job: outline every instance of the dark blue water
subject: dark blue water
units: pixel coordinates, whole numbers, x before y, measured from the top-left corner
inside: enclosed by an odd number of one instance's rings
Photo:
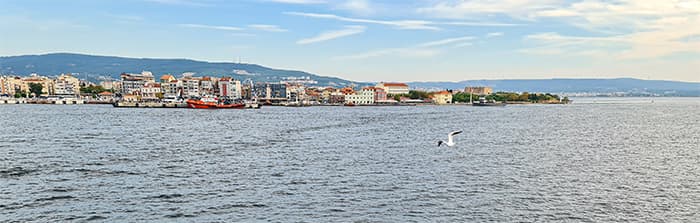
[[[627,221],[665,221],[700,222],[700,98],[672,99],[582,99],[571,105],[530,105],[498,107],[439,106],[395,107],[321,107],[299,108],[269,107],[257,110],[117,109],[107,106],[0,105],[0,222],[142,221],[227,222],[231,221],[316,222],[341,221],[376,222],[453,222],[572,221],[576,222]],[[457,137],[457,147],[436,147],[436,141],[445,138],[447,133],[459,129],[466,131]]]

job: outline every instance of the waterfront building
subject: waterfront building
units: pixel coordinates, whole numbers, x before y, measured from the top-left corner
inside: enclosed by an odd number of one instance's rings
[[[231,98],[238,99],[242,98],[242,87],[241,82],[230,77],[222,77],[218,82],[218,95],[221,96],[226,96]]]
[[[105,101],[113,101],[114,99],[114,94],[110,92],[106,91],[98,94],[98,100]]]
[[[345,94],[339,91],[335,91],[330,93],[328,103],[333,104],[341,104],[345,102]]]
[[[6,95],[11,97],[16,93],[17,93],[22,89],[24,84],[21,79],[21,78],[14,76],[4,76],[0,77],[0,95]]]
[[[54,94],[57,95],[63,95],[65,96],[76,95],[80,94],[80,80],[70,74],[61,74],[58,78],[54,80]]]
[[[346,94],[344,99],[345,103],[350,104],[361,105],[374,104],[375,100],[375,92],[372,90],[367,89],[363,89],[363,90],[355,92],[351,94]]]
[[[199,87],[200,93],[200,95],[215,95],[216,91],[215,86],[216,79],[211,77],[206,76],[199,78],[200,89]]]
[[[161,82],[160,84],[161,88],[161,92],[165,95],[173,96],[178,95],[180,87],[179,83],[181,83],[177,80],[170,80],[172,81],[165,82]]]
[[[387,95],[383,88],[371,87],[372,86],[363,88],[363,90],[368,90],[373,92],[374,94],[374,103],[386,101],[387,99]]]
[[[122,83],[121,89],[122,94],[134,94],[135,91],[139,91],[146,83],[154,83],[154,78],[151,72],[144,71],[140,74],[135,74],[123,73],[120,75],[121,85]]]
[[[269,86],[268,92],[269,98],[287,98],[286,92],[287,92],[286,88],[287,88],[286,84],[278,83],[271,83],[267,85]]]
[[[286,94],[287,100],[291,102],[302,101],[307,100],[306,95],[306,87],[302,84],[297,83],[289,84],[291,83],[286,83]]]
[[[54,84],[52,80],[46,77],[37,75],[38,74],[33,74],[28,77],[23,78],[22,81],[23,83],[22,90],[29,91],[29,84],[33,83],[42,85],[42,90],[41,95],[35,95],[38,96],[46,96],[51,95],[55,92],[53,92],[54,88]]]
[[[322,103],[330,103],[331,94],[337,90],[331,87],[326,87],[328,88],[323,89],[320,94],[320,99]]]
[[[452,103],[452,93],[451,93],[448,91],[439,91],[441,92],[436,92],[431,94],[431,97],[434,103],[437,104],[441,105],[448,104]]]
[[[489,95],[493,93],[493,89],[490,87],[481,86],[477,87],[467,86],[464,91],[465,93],[469,93],[475,95]]]
[[[409,87],[407,84],[403,83],[389,83],[379,82],[375,87],[384,89],[387,95],[391,95],[408,94],[409,92]]]
[[[182,96],[185,97],[197,97],[201,96],[200,86],[199,82],[201,81],[197,78],[195,78],[190,76],[186,76],[179,80],[183,83],[181,83],[182,89],[181,88]]]
[[[318,89],[314,88],[308,88],[306,89],[305,90],[306,100],[313,102],[319,102],[321,99],[321,93]]]
[[[159,83],[151,82],[147,82],[139,91],[139,92],[141,96],[141,100],[160,100],[159,96],[162,97],[162,93],[161,84]]]
[[[255,83],[254,89],[253,90],[254,96],[257,96],[258,98],[273,99],[287,99],[287,95],[286,84],[274,83]]]

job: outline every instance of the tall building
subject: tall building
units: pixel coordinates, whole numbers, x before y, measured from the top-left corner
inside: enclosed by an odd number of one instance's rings
[[[409,87],[407,84],[403,83],[387,83],[381,82],[376,85],[377,88],[383,88],[387,95],[391,95],[408,94],[409,92]]]
[[[218,82],[218,91],[219,91],[218,95],[221,96],[226,96],[231,98],[238,99],[242,98],[242,89],[241,82],[230,77],[222,77]]]
[[[144,71],[140,74],[136,74],[122,73],[120,77],[122,83],[121,92],[124,94],[133,94],[140,90],[147,83],[154,83],[154,78],[151,72]]]
[[[79,95],[80,93],[80,81],[78,78],[74,77],[70,74],[61,74],[58,78],[54,80],[54,94],[57,95]]]
[[[470,86],[465,88],[464,92],[476,95],[489,95],[493,93],[493,89],[490,87],[485,87],[481,86],[477,87],[472,87]]]
[[[216,79],[211,77],[206,76],[204,77],[199,78],[200,82],[199,81],[200,87],[200,94],[203,95],[215,95],[216,93]]]

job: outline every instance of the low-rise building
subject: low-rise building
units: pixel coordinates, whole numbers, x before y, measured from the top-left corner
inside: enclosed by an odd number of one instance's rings
[[[147,83],[141,88],[139,92],[142,100],[159,100],[162,95],[161,83],[150,82],[148,83]]]
[[[433,103],[441,105],[445,104],[449,104],[452,103],[452,93],[451,93],[448,91],[441,91],[439,92],[435,92],[431,94],[431,97],[433,101]]]
[[[110,92],[106,91],[98,94],[98,98],[96,99],[103,101],[113,101],[114,99],[114,94]]]
[[[35,95],[38,96],[46,96],[54,94],[54,82],[50,79],[48,77],[40,76],[36,74],[33,74],[28,77],[23,78],[22,81],[24,86],[22,86],[24,90],[28,92],[29,90],[29,84],[39,84],[42,86],[42,90],[41,95]]]
[[[352,93],[354,94],[349,94],[345,95],[345,99],[344,100],[346,104],[364,105],[373,104],[374,104],[375,100],[375,92],[372,90],[367,89],[363,89],[363,90]]]
[[[493,89],[490,87],[485,87],[481,86],[477,87],[473,87],[469,86],[470,87],[466,87],[464,91],[465,93],[469,93],[475,95],[489,95],[493,93]]]
[[[379,82],[375,87],[384,89],[387,95],[393,95],[408,94],[409,92],[409,87],[407,84],[403,83],[389,83]]]
[[[383,88],[371,87],[366,87],[362,89],[365,90],[372,91],[374,94],[374,103],[386,101],[387,99],[387,95]]]

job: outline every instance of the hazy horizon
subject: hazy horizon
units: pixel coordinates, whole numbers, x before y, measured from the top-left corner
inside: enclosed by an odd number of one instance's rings
[[[575,1],[542,0],[510,1],[473,1],[423,0],[398,3],[373,0],[249,0],[230,2],[215,0],[133,0],[117,2],[71,1],[4,1],[0,10],[0,26],[3,32],[0,56],[32,55],[51,53],[70,53],[137,58],[177,58],[211,62],[244,62],[282,69],[298,70],[320,75],[360,81],[454,81],[491,79],[612,78],[700,82],[700,25],[700,4],[696,1],[610,1],[597,0]]]

